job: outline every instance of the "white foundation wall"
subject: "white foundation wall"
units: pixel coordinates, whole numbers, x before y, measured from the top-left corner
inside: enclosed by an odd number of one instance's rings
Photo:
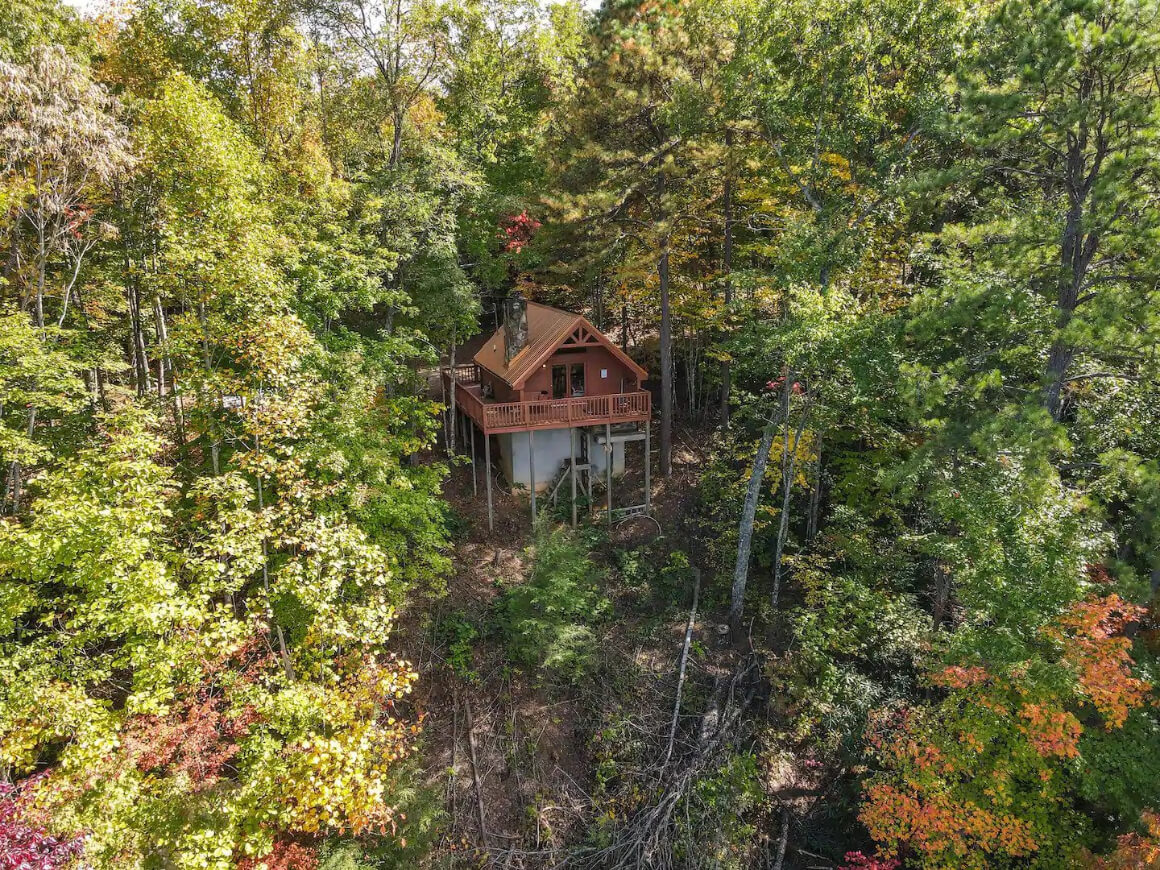
[[[606,454],[603,443],[604,437],[602,432],[598,433],[588,432],[589,444],[589,453],[590,461],[593,466],[593,474],[602,478],[606,472]],[[612,472],[615,478],[621,475],[625,472],[625,441],[617,439],[614,434],[612,445]]]
[[[537,491],[543,491],[555,480],[563,465],[570,455],[570,436],[575,436],[575,454],[579,462],[582,453],[581,438],[589,438],[588,455],[595,475],[604,476],[606,467],[604,446],[585,430],[552,429],[535,431],[532,437],[527,432],[506,434],[496,436],[499,445],[500,463],[506,480],[514,486],[529,488],[531,483],[530,443],[534,443],[536,484]],[[613,475],[624,473],[624,441],[613,440]]]

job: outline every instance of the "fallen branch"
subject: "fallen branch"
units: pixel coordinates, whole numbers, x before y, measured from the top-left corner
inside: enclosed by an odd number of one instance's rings
[[[449,773],[448,794],[451,813],[451,818],[455,819],[456,797],[456,778],[458,759],[459,721],[459,708],[457,688],[453,688],[453,737],[451,751],[451,761]]]
[[[789,826],[789,810],[788,806],[783,806],[781,814],[781,832],[775,860],[773,865],[772,870],[782,870],[787,846]]]
[[[489,838],[485,822],[485,818],[482,787],[479,775],[479,769],[473,717],[469,700],[464,697],[464,706],[468,727],[468,738],[474,785],[476,796],[477,809],[481,838],[484,848],[490,850]]]
[[[695,582],[691,607],[686,628],[680,661],[675,701],[672,714],[669,738],[661,770],[662,777],[669,764],[673,750],[679,718],[680,707],[688,657],[698,604],[701,574],[699,569],[693,568]]]
[[[724,707],[714,728],[702,722],[699,744],[662,786],[654,802],[640,809],[617,831],[609,846],[593,850],[582,849],[574,853],[575,860],[583,866],[596,866],[613,870],[628,870],[632,868],[655,868],[663,870],[674,867],[673,839],[676,832],[675,811],[700,777],[716,763],[722,751],[733,742],[743,715],[756,695],[756,683],[749,677],[757,666],[755,657],[750,656],[739,665],[730,682]],[[742,695],[735,698],[735,691],[741,684],[747,684]],[[706,714],[716,713],[717,708],[715,703]]]

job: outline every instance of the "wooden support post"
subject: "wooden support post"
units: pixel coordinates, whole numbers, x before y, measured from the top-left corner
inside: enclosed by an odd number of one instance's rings
[[[651,512],[651,421],[645,420],[645,438],[644,445],[645,449],[644,464],[644,488],[645,510],[646,514]]]
[[[606,422],[605,427],[606,443],[605,441],[606,463],[607,512],[607,521],[610,528],[612,523],[612,507],[613,503],[612,482],[613,449],[611,439],[611,424]]]
[[[450,413],[447,396],[447,382],[445,379],[444,373],[441,369],[440,376],[442,418],[442,425],[445,442],[445,446],[450,443]]]
[[[529,464],[530,487],[531,501],[531,509],[533,524],[536,518],[537,507],[536,486],[535,466],[534,459],[534,430],[528,430]]]
[[[489,531],[493,531],[494,527],[492,489],[491,464],[490,457],[490,437],[487,431],[483,430],[483,435],[485,443],[485,465],[487,502]]]
[[[478,496],[477,477],[475,454],[475,443],[474,436],[475,426],[474,421],[469,422],[470,438],[470,446],[473,492],[473,496]]]
[[[571,517],[573,530],[577,527],[577,491],[575,441],[576,432],[575,428],[570,428],[570,466],[571,488]]]

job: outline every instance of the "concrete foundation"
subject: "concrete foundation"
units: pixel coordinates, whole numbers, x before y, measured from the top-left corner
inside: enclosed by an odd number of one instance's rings
[[[499,459],[505,478],[512,486],[527,489],[531,487],[531,443],[535,448],[534,462],[537,492],[546,490],[557,477],[570,455],[570,438],[575,436],[575,453],[578,463],[584,454],[581,439],[586,439],[588,460],[595,478],[604,479],[607,455],[604,444],[604,434],[582,429],[544,429],[531,433],[523,432],[498,435]],[[612,440],[612,471],[614,476],[623,475],[625,468],[625,440],[642,436],[614,432]]]

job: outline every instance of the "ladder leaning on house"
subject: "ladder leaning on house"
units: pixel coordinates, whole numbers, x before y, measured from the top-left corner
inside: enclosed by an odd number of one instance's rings
[[[571,481],[572,528],[577,527],[578,509],[577,498],[579,489],[591,502],[591,467],[588,457],[587,439],[580,436],[580,457],[576,456],[574,440],[572,445],[571,456],[563,460],[549,487],[548,498],[554,507],[558,504],[559,492],[565,481]],[[575,439],[579,431],[574,428],[569,436]]]
[[[555,507],[558,503],[559,492],[564,483],[570,479],[575,478],[571,491],[573,515],[573,527],[576,527],[576,519],[577,507],[576,503],[578,488],[591,502],[591,467],[585,459],[574,462],[569,458],[564,460],[550,486],[548,498]]]

